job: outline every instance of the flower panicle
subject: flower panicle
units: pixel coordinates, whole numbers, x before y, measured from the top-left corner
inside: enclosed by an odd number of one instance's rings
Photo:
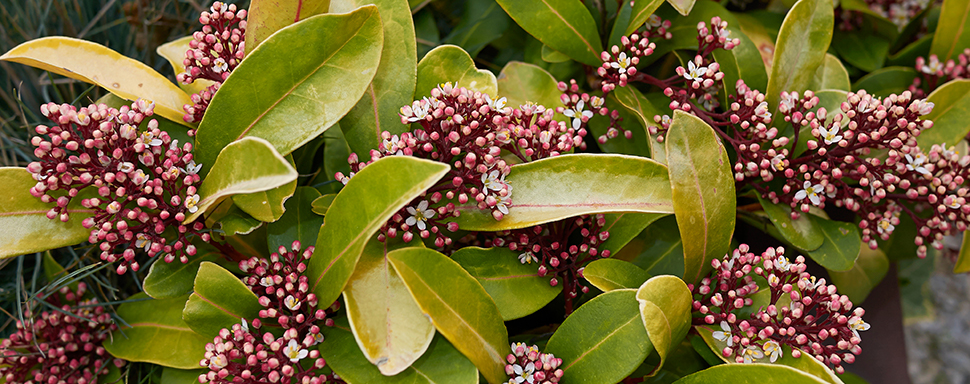
[[[199,19],[202,29],[193,34],[183,62],[186,71],[177,75],[177,81],[184,84],[190,84],[198,80],[203,80],[211,84],[198,93],[192,95],[192,104],[183,105],[185,113],[183,119],[188,123],[200,122],[211,99],[221,85],[245,57],[245,40],[247,9],[237,9],[236,5],[215,1],[209,10],[201,13]]]
[[[908,89],[916,98],[923,98],[940,86],[952,80],[970,78],[970,48],[965,48],[964,51],[957,55],[956,60],[950,59],[943,62],[934,54],[929,55],[928,59],[921,56],[916,58],[915,67],[917,73]]]
[[[507,354],[505,370],[510,379],[506,384],[520,384],[524,383],[537,384],[546,384],[559,383],[565,372],[559,367],[563,364],[562,359],[556,358],[553,354],[545,353],[541,353],[536,345],[528,346],[524,343],[519,342],[511,344],[512,353]]]

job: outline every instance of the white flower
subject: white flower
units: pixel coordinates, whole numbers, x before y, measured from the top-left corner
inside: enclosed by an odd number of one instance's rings
[[[324,340],[324,336],[322,335],[324,334],[318,333],[314,335],[313,334],[314,341],[313,345],[316,345],[322,343]]]
[[[877,229],[878,233],[883,234],[891,234],[895,228],[893,224],[887,219],[884,218],[879,221],[877,225]]]
[[[250,330],[248,321],[244,318],[241,318],[241,329],[246,332],[250,332],[248,331]]]
[[[180,175],[182,171],[180,168],[176,167],[171,167],[167,172],[172,180],[176,178]]]
[[[826,130],[824,126],[819,126],[818,129],[820,136],[824,141],[828,145],[834,144],[838,142],[843,139],[843,135],[839,135],[839,131],[840,127],[838,124],[833,124],[831,130]]]
[[[212,69],[216,74],[221,73],[228,70],[228,64],[224,59],[220,58],[216,58],[213,62]]]
[[[217,371],[221,370],[227,366],[229,362],[227,358],[224,354],[220,354],[210,358],[208,366],[210,370]]]
[[[721,321],[720,326],[723,331],[714,331],[712,336],[719,341],[726,342],[728,347],[732,347],[734,343],[733,338],[730,327],[727,321]]]
[[[492,110],[504,113],[504,109],[508,100],[504,96],[498,99],[493,101],[487,93],[484,96],[487,103],[491,110]]]
[[[605,102],[605,99],[601,97],[595,96],[593,96],[590,100],[590,104],[593,108],[597,109],[602,108]]]
[[[693,61],[688,61],[688,69],[683,75],[686,79],[691,80],[702,80],[703,75],[707,72],[707,67],[697,67]]]
[[[777,155],[771,159],[771,167],[778,171],[783,171],[785,168],[785,162],[784,164],[785,157],[782,153]]]
[[[671,117],[667,115],[663,115],[661,118],[661,123],[663,126],[668,127],[672,122]]]
[[[128,162],[121,162],[123,163],[119,163],[117,168],[119,172],[126,173],[126,174],[133,171],[134,170],[134,166],[132,163]]]
[[[944,67],[942,62],[940,62],[936,56],[930,56],[929,62],[923,65],[921,69],[922,72],[928,74],[935,74],[943,70]]]
[[[403,151],[400,149],[399,144],[402,144],[398,135],[393,135],[390,140],[383,140],[382,147],[383,151],[387,154],[393,153],[395,155],[402,155]]]
[[[402,107],[400,112],[404,116],[408,117],[408,122],[416,122],[424,119],[428,114],[428,106],[422,106],[420,101],[414,101],[410,107],[406,106]]]
[[[773,363],[781,357],[783,357],[783,351],[781,347],[777,342],[773,340],[768,340],[762,347],[764,351],[769,357],[771,363]]]
[[[179,142],[177,139],[173,139],[170,145],[169,149],[171,150],[175,150],[179,149]]]
[[[779,256],[774,262],[775,268],[779,270],[784,271],[788,270],[791,265],[791,264],[787,258],[783,256]]]
[[[648,18],[645,24],[651,28],[655,28],[660,26],[662,22],[661,18],[657,15],[655,14],[651,14]]]
[[[795,195],[795,200],[798,201],[805,199],[807,196],[813,205],[819,205],[820,203],[819,193],[823,191],[823,186],[819,184],[812,185],[810,181],[805,181],[803,185],[803,190],[798,191]]]
[[[920,173],[926,176],[930,176],[931,174],[923,165],[928,158],[922,153],[916,153],[915,157],[911,156],[910,154],[906,154],[905,157],[908,163],[906,166],[907,170],[911,171],[915,171]]]
[[[959,153],[960,152],[956,151],[956,146],[954,146],[949,149],[947,149],[945,143],[943,143],[942,145],[941,143],[941,148],[943,157],[948,158],[949,158],[955,155],[958,155]]]
[[[744,349],[741,353],[744,363],[749,364],[754,362],[755,360],[764,358],[764,354],[758,346],[754,345],[750,345]]]
[[[202,164],[196,164],[192,159],[186,166],[186,168],[179,168],[179,170],[185,173],[190,175],[194,175],[198,173],[198,171],[202,169]]]
[[[487,174],[482,174],[482,178],[483,188],[487,193],[488,190],[499,191],[506,187],[505,175],[499,175],[502,173],[498,170],[494,170]]]
[[[522,383],[526,381],[530,383],[534,382],[533,374],[535,369],[534,363],[530,362],[524,368],[517,364],[513,365],[513,372],[517,377],[513,379],[516,383]]]
[[[866,331],[870,329],[870,325],[862,320],[861,317],[853,316],[849,321],[848,325],[852,330],[855,337],[860,338],[859,331]]]
[[[511,186],[508,186],[509,194],[505,196],[500,195],[496,196],[497,201],[496,208],[503,214],[509,214],[509,208],[512,202],[511,199]]]
[[[301,345],[299,345],[295,339],[291,339],[288,344],[283,351],[285,355],[289,358],[291,362],[295,363],[304,358],[308,355],[308,351],[305,349],[301,349]]]
[[[141,138],[142,138],[142,142],[151,146],[159,146],[163,143],[161,139],[154,137],[154,134],[149,131],[147,131],[142,133]]]
[[[147,174],[145,174],[143,170],[139,169],[137,170],[136,170],[135,174],[131,176],[132,182],[136,184],[136,185],[140,185],[146,182],[149,178]]]
[[[262,277],[264,278],[260,279],[260,285],[264,286],[265,287],[269,287],[273,285],[273,279],[270,277]]]
[[[572,126],[574,129],[578,129],[582,123],[582,117],[586,117],[587,120],[593,117],[593,111],[584,111],[585,102],[583,100],[579,100],[576,105],[573,109],[566,109],[563,113],[565,116],[573,118]]]
[[[861,113],[868,113],[872,111],[879,103],[879,99],[875,98],[863,98],[859,103],[856,108],[857,111]]]
[[[427,227],[426,221],[434,217],[435,211],[431,209],[428,209],[429,203],[425,199],[418,204],[417,209],[413,207],[407,207],[407,212],[412,215],[406,219],[405,223],[409,226],[416,226],[421,230],[425,230]]]
[[[757,118],[771,120],[771,114],[768,110],[768,106],[767,102],[762,101],[755,109],[755,114]]]
[[[530,264],[534,262],[538,263],[538,260],[536,256],[531,252],[524,252],[518,256],[518,258],[521,264]]]
[[[200,196],[198,194],[194,194],[194,195],[186,197],[184,205],[188,209],[190,213],[194,213],[199,210],[198,204],[200,200]]]
[[[718,36],[723,38],[728,39],[730,34],[730,30],[721,28],[718,32]]]
[[[921,100],[916,100],[911,103],[908,109],[912,112],[916,113],[920,115],[926,115],[932,112],[933,108],[935,107],[935,103],[926,101],[925,99],[919,99]]]
[[[299,309],[302,303],[292,295],[288,295],[284,300],[284,305],[288,308],[293,311],[295,311]]]
[[[135,246],[138,248],[144,249],[147,253],[151,246],[152,242],[150,239],[140,232],[136,237]]]
[[[792,92],[792,93],[783,92],[781,96],[780,111],[784,113],[793,109],[794,109],[797,98],[797,93]]]
[[[611,62],[610,65],[613,68],[617,69],[620,74],[626,73],[628,67],[630,66],[631,62],[630,58],[628,58],[625,52],[621,52],[617,58],[616,62]]]
[[[949,198],[950,203],[946,204],[949,208],[954,209],[960,209],[961,205],[958,201],[958,197],[953,195],[951,195],[944,199],[944,202],[948,201],[945,199]]]
[[[805,289],[809,291],[814,291],[820,286],[825,283],[825,279],[818,279],[814,276],[806,276],[808,277],[803,277],[799,280],[804,282]]]

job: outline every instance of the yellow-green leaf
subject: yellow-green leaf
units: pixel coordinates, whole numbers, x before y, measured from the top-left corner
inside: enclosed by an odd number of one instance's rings
[[[583,277],[594,286],[602,291],[607,292],[618,289],[633,289],[637,288],[650,278],[649,274],[639,267],[629,262],[617,259],[607,258],[593,261],[586,266],[583,270]]]
[[[964,232],[963,238],[957,261],[956,262],[954,268],[954,273],[963,273],[970,272],[970,235]]]
[[[462,48],[452,45],[442,45],[433,49],[424,56],[418,64],[416,86],[414,92],[414,98],[419,99],[430,94],[431,90],[441,84],[448,82],[452,83],[455,87],[465,87],[473,91],[481,92],[495,97],[498,91],[497,80],[494,74],[487,70],[476,68],[473,60]]]
[[[44,202],[30,194],[29,190],[37,183],[26,169],[14,167],[0,167],[0,185],[4,191],[0,195],[0,234],[0,259],[30,253],[76,244],[88,239],[90,231],[81,225],[82,220],[95,211],[80,206],[81,197],[74,198],[68,208],[70,219],[67,223],[56,218],[52,220],[45,215],[55,206]]]
[[[878,249],[873,250],[867,246],[863,246],[858,258],[853,266],[850,270],[842,272],[836,271],[828,271],[833,284],[837,286],[840,293],[847,295],[852,302],[858,304],[862,303],[875,286],[879,284],[886,275],[889,268],[889,261],[884,252]]]
[[[600,54],[603,50],[597,31],[597,26],[592,16],[581,1],[573,0],[557,1],[539,0],[497,0],[503,9],[526,31],[547,46],[568,56],[575,60],[594,67],[601,65]]]
[[[224,328],[229,329],[241,319],[251,320],[257,318],[259,310],[264,309],[259,303],[257,296],[238,278],[229,271],[216,264],[209,262],[203,262],[200,266],[195,280],[194,291],[189,297],[182,312],[182,318],[191,329],[204,336],[214,337]]]
[[[918,138],[918,144],[923,153],[928,153],[932,145],[945,144],[949,146],[954,146],[964,138],[970,128],[966,123],[970,117],[970,80],[953,80],[938,88],[929,95],[926,100],[935,104],[931,113],[922,117],[923,120],[933,120],[933,127],[921,132]]]
[[[129,300],[142,300],[125,303],[117,308],[117,314],[124,322],[120,329],[112,333],[110,338],[103,346],[112,356],[134,362],[146,362],[179,369],[193,369],[199,367],[199,362],[204,356],[206,343],[211,343],[214,339],[195,333],[182,319],[182,310],[187,296],[158,300],[153,300],[140,293],[129,298]]]
[[[315,15],[327,13],[330,6],[331,0],[309,0],[289,1],[267,0],[252,0],[248,9],[245,45],[247,54],[255,49],[271,35],[280,29],[299,21]]]
[[[624,35],[630,35],[643,25],[652,14],[663,4],[663,0],[645,0],[639,1],[633,3],[632,11],[629,24],[624,31]]]
[[[835,89],[846,91],[850,91],[850,83],[849,74],[838,58],[830,54],[826,54],[823,63],[819,65],[813,78],[808,88],[812,90]]]
[[[687,16],[691,11],[694,5],[695,0],[666,0],[670,5],[682,15]]]
[[[639,118],[644,130],[651,126],[659,126],[654,120],[654,116],[665,115],[664,110],[656,107],[639,91],[633,87],[621,87],[612,91],[608,98],[615,98],[624,108],[633,113]],[[652,159],[665,164],[667,161],[664,144],[657,141],[655,137],[647,135],[646,141],[650,148],[650,154]]]
[[[930,50],[930,54],[936,55],[942,63],[950,59],[955,59],[963,50],[970,45],[970,1],[962,0],[948,0],[943,2]]]
[[[156,48],[156,53],[163,57],[169,62],[173,69],[175,75],[185,72],[184,60],[186,51],[190,49],[189,43],[193,40],[193,36],[186,36],[161,45]],[[192,94],[197,93],[214,84],[213,81],[205,79],[196,79],[193,83],[187,84],[178,83],[179,87],[188,93]],[[178,121],[184,121],[180,118]]]
[[[455,252],[451,257],[479,282],[495,303],[505,321],[521,318],[534,313],[548,304],[562,291],[562,285],[550,286],[550,276],[538,277],[538,266],[530,262],[526,264],[521,263],[517,257],[520,253],[501,247],[485,249],[469,245]]]
[[[514,61],[510,61],[502,70],[497,79],[498,91],[498,96],[507,98],[507,105],[515,107],[531,102],[553,109],[563,105],[560,99],[561,92],[557,88],[557,80],[545,70],[533,64]]]
[[[690,328],[691,322],[691,308],[693,301],[691,293],[687,286],[682,279],[669,275],[655,276],[643,283],[637,291],[636,298],[638,302],[643,323],[651,342],[660,357],[660,362],[650,374],[656,374],[662,367],[667,357],[676,346],[680,344]]]
[[[822,64],[832,38],[834,22],[834,16],[832,0],[799,0],[786,16],[779,32],[775,47],[767,88],[765,93],[768,104],[773,113],[777,110],[782,92],[802,92],[810,85],[818,67]]]
[[[682,378],[673,384],[717,384],[729,382],[733,384],[825,384],[826,382],[816,377],[797,369],[781,365],[751,363],[753,364],[732,364],[718,365]]]

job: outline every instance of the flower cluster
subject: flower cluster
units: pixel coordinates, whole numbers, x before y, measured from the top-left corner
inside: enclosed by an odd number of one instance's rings
[[[239,266],[242,271],[249,274],[242,280],[259,298],[259,302],[265,309],[259,311],[259,319],[253,319],[251,327],[245,318],[230,329],[222,329],[212,343],[207,344],[205,358],[199,363],[210,370],[199,376],[199,382],[204,383],[280,382],[321,384],[335,382],[336,378],[315,372],[326,365],[318,350],[311,348],[324,340],[317,323],[322,322],[327,326],[333,326],[333,320],[328,318],[327,310],[318,308],[316,296],[309,292],[308,277],[303,274],[306,269],[305,261],[312,257],[314,247],[309,247],[301,252],[301,244],[296,240],[289,251],[283,246],[267,260],[255,257],[240,262]],[[271,322],[266,326],[283,327],[282,336],[278,337],[271,332],[259,333],[265,319]],[[312,358],[313,364],[301,364],[300,360]]]
[[[7,383],[41,384],[46,383],[89,384],[99,382],[98,378],[107,374],[111,365],[119,368],[126,364],[124,360],[113,358],[101,345],[117,327],[111,317],[95,299],[83,300],[86,289],[85,283],[79,283],[76,292],[65,286],[44,299],[60,311],[42,311],[38,318],[29,307],[24,311],[24,321],[16,321],[17,330],[0,344],[0,352],[4,356],[0,365],[0,378]]]
[[[829,365],[839,373],[845,372],[842,363],[852,363],[861,352],[859,331],[869,330],[869,325],[861,319],[865,312],[861,307],[854,307],[846,295],[838,295],[836,287],[807,273],[803,257],[798,255],[793,262],[784,256],[784,248],[769,248],[760,255],[749,252],[748,246],[744,244],[722,260],[712,260],[712,277],[704,278],[698,286],[690,286],[693,293],[694,325],[716,325],[718,329],[711,335],[718,341],[723,357],[732,358],[738,363],[753,363],[767,358],[771,363],[784,356],[783,346],[791,347],[791,356],[799,358],[803,353]],[[753,311],[753,295],[759,291],[754,275],[766,279],[770,296],[768,303]]]
[[[562,365],[562,360],[556,357],[552,354],[541,354],[537,346],[527,346],[523,343],[514,343],[510,345],[513,352],[506,357],[507,364],[505,370],[510,379],[506,384],[521,384],[526,382],[530,384],[545,384],[558,383],[562,378],[564,371],[558,368]]]
[[[496,220],[501,220],[512,205],[512,186],[505,179],[512,167],[501,157],[503,152],[511,153],[518,161],[525,162],[553,156],[579,148],[586,148],[582,138],[586,135],[586,128],[576,128],[552,119],[554,111],[539,105],[529,104],[516,108],[506,107],[506,98],[493,99],[488,95],[463,88],[455,88],[448,82],[432,90],[430,98],[414,101],[412,105],[400,108],[402,124],[419,124],[421,128],[397,136],[384,131],[382,147],[370,152],[371,161],[361,162],[355,153],[348,159],[352,172],[348,175],[336,174],[335,178],[346,184],[353,175],[368,164],[382,157],[399,155],[420,157],[452,165],[451,169],[442,180],[393,216],[381,231],[380,239],[393,238],[400,234],[405,241],[410,241],[416,234],[422,238],[434,236],[436,246],[445,247],[453,241],[442,233],[442,226],[452,232],[458,230],[458,224],[446,221],[461,214],[460,206],[468,204],[483,210],[488,210]]]
[[[866,0],[865,2],[870,10],[891,21],[900,30],[907,26],[910,22],[914,18],[930,5],[931,0]],[[841,30],[854,30],[860,27],[864,22],[863,13],[859,11],[843,9],[836,12],[836,23]]]
[[[596,139],[601,144],[622,134],[627,139],[632,139],[632,132],[623,128],[620,124],[623,120],[619,115],[619,111],[615,110],[611,111],[604,106],[605,98],[597,96],[592,96],[587,93],[581,93],[575,79],[571,79],[568,85],[564,82],[559,82],[557,86],[558,90],[564,93],[559,97],[564,106],[555,108],[557,113],[561,113],[571,120],[571,125],[576,131],[587,130],[589,121],[595,115],[608,116],[610,120],[606,133]],[[588,104],[591,110],[585,110]]]
[[[602,66],[597,69],[597,73],[602,79],[601,89],[604,94],[608,93],[618,86],[622,87],[626,86],[630,77],[636,75],[637,71],[636,66],[641,58],[652,54],[656,45],[650,42],[647,37],[641,37],[638,33],[634,33],[628,37],[624,35],[621,39],[622,46],[613,45],[609,52],[605,51],[601,53]]]
[[[921,98],[926,96],[938,87],[952,80],[970,78],[970,48],[966,48],[963,52],[958,55],[956,61],[948,59],[945,63],[940,61],[936,55],[930,55],[928,61],[922,57],[917,57],[915,67],[919,75],[914,78],[912,85],[909,86],[909,90],[916,98]]]
[[[199,79],[215,82],[199,93],[192,95],[193,104],[184,106],[185,113],[184,120],[191,123],[200,121],[212,97],[229,75],[238,65],[245,55],[245,33],[247,25],[245,8],[237,10],[236,4],[227,4],[215,1],[208,12],[203,11],[198,20],[203,26],[201,31],[196,31],[193,35],[193,40],[189,43],[190,49],[186,51],[183,63],[186,72],[178,75],[177,80],[184,84],[189,84]]]
[[[72,213],[92,214],[82,221],[83,227],[91,229],[89,242],[99,245],[101,259],[110,262],[120,261],[116,271],[121,275],[130,269],[137,271],[140,265],[134,258],[138,249],[143,249],[151,257],[162,253],[168,263],[177,258],[184,263],[196,252],[196,247],[189,242],[189,237],[197,236],[208,243],[210,237],[201,221],[190,224],[182,224],[187,215],[196,211],[199,198],[194,185],[201,180],[197,173],[202,166],[194,163],[189,142],[181,146],[165,132],[159,130],[157,120],[144,121],[153,114],[154,104],[140,100],[120,109],[108,108],[105,104],[92,105],[78,109],[68,104],[47,104],[40,106],[41,113],[53,122],[51,126],[39,125],[31,142],[35,147],[34,155],[39,159],[26,167],[37,182],[29,192],[44,202],[57,204],[47,214],[48,218],[67,221]],[[69,210],[67,205],[81,193],[81,204],[86,210],[77,211]],[[146,128],[139,133],[139,125]]]

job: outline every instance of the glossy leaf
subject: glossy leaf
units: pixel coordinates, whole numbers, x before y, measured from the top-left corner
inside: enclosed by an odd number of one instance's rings
[[[190,49],[189,43],[193,40],[193,36],[186,36],[161,45],[156,48],[156,53],[163,57],[169,62],[173,69],[175,75],[185,72],[184,60],[186,51]],[[179,87],[188,93],[192,94],[200,92],[214,83],[213,81],[205,79],[196,79],[193,83],[187,84],[178,83]],[[184,121],[180,118],[178,121]]]
[[[415,90],[417,57],[416,52],[415,31],[409,6],[402,0],[331,0],[330,13],[351,12],[356,8],[370,4],[377,5],[382,23],[384,43],[381,49],[379,66],[373,80],[367,88],[363,96],[341,121],[340,127],[343,131],[350,146],[357,153],[364,154],[380,145],[380,132],[387,131],[396,134],[406,131],[408,126],[401,123],[398,112],[402,106],[410,104]]]
[[[644,24],[650,16],[658,8],[663,4],[663,0],[645,0],[647,1],[634,2],[629,24],[626,28],[623,34],[627,36],[631,34]]]
[[[383,40],[380,17],[375,6],[366,6],[348,14],[330,14],[313,16],[301,22],[281,29],[249,54],[224,83],[211,102],[197,132],[195,154],[197,163],[211,164],[223,147],[244,137],[258,137],[268,140],[281,154],[286,155],[316,137],[343,117],[364,93],[377,71]],[[286,58],[284,66],[287,70],[280,70],[281,58]],[[252,97],[255,89],[260,97]]]
[[[563,360],[561,368],[564,372],[561,384],[579,383],[617,383],[635,370],[654,349],[642,322],[636,299],[636,289],[621,289],[602,294],[585,303],[567,318],[551,337],[545,349],[545,353],[551,353]]]
[[[192,222],[214,204],[226,197],[239,194],[259,192],[274,188],[291,182],[297,178],[298,174],[294,168],[278,153],[268,141],[257,137],[246,137],[225,147],[211,166],[209,174],[203,181],[198,191],[201,199],[197,205],[198,210],[187,217],[185,222]]]
[[[951,59],[955,60],[962,50],[970,45],[970,9],[970,1],[960,0],[952,0],[943,2],[930,50],[930,54],[935,54],[941,62]]]
[[[666,0],[670,5],[682,15],[686,16],[690,13],[695,3],[695,0]]]
[[[248,9],[245,45],[247,54],[255,49],[272,34],[281,29],[299,21],[315,15],[327,13],[331,0],[303,0],[295,1],[261,0],[252,0]]]
[[[220,216],[216,222],[215,228],[221,228],[226,236],[232,236],[238,234],[246,235],[262,226],[263,222],[254,218],[240,209],[230,200],[224,200],[213,211],[212,216]],[[227,206],[224,214],[222,214],[223,206]]]
[[[723,20],[728,22],[729,38],[739,38],[741,43],[730,50],[717,49],[713,52],[714,58],[720,65],[720,70],[726,74],[722,81],[725,90],[730,90],[732,94],[736,88],[736,84],[739,79],[743,79],[750,89],[765,89],[768,81],[768,75],[764,66],[750,64],[761,60],[761,54],[757,46],[741,29],[740,24],[734,16],[718,4],[717,12]],[[722,103],[727,103],[726,92],[722,92]],[[702,5],[715,7],[706,2]]]
[[[267,239],[270,250],[283,246],[289,248],[294,241],[299,241],[306,246],[314,244],[325,219],[312,211],[312,202],[321,196],[318,191],[310,187],[298,187],[292,198],[285,202],[286,211],[279,221],[267,224]]]
[[[636,289],[651,277],[649,274],[639,267],[629,262],[621,260],[608,258],[593,261],[586,266],[583,270],[583,277],[587,280],[594,286],[602,291],[607,292],[618,289]]]
[[[666,274],[678,276],[683,276],[684,270],[683,243],[681,239],[675,217],[671,215],[663,218],[647,227],[642,233],[632,240],[621,250],[612,257],[617,259],[629,261],[640,267],[652,275],[662,275]]]
[[[851,86],[848,72],[837,57],[827,53],[824,60],[817,69],[812,81],[808,88],[813,90],[834,89],[849,91]]]
[[[603,50],[597,31],[596,23],[587,9],[580,1],[570,0],[549,1],[545,0],[497,0],[503,9],[527,32],[547,46],[566,55],[575,60],[594,67],[601,65],[600,54]]]
[[[775,228],[784,238],[788,242],[801,250],[810,251],[815,250],[822,246],[825,237],[819,225],[811,217],[804,217],[797,220],[792,220],[790,207],[774,203],[759,197],[759,201],[767,216],[771,221]]]
[[[821,247],[812,251],[807,251],[807,255],[820,265],[830,270],[839,271],[849,270],[854,264],[859,255],[862,245],[857,226],[852,223],[840,222],[814,217],[810,217],[817,223],[825,238]],[[802,215],[806,218],[810,215]]]
[[[197,384],[199,375],[204,374],[209,371],[206,369],[179,369],[164,367],[162,371],[160,384]],[[111,380],[106,382],[111,383]]]
[[[729,382],[740,384],[825,384],[826,382],[814,376],[796,369],[782,365],[753,363],[751,364],[728,364],[718,365],[677,380],[673,384],[713,384]]]
[[[963,273],[970,272],[970,235],[964,232],[963,238],[957,260],[954,267],[954,273]]]
[[[327,362],[327,366],[331,368],[346,382],[352,384],[478,384],[478,372],[474,365],[441,336],[436,336],[429,345],[425,354],[399,374],[392,376],[385,376],[364,357],[349,330],[339,324],[334,327],[323,327],[325,339],[320,349],[321,355]]]
[[[848,63],[866,72],[870,72],[878,69],[882,67],[889,52],[891,42],[885,38],[872,33],[868,31],[839,31],[836,35],[832,42],[832,46],[842,59]]]
[[[56,218],[52,220],[47,218],[47,213],[56,205],[52,203],[44,203],[39,199],[32,196],[29,191],[37,182],[25,168],[9,167],[0,167],[0,183],[3,187],[3,191],[0,195],[0,225],[3,229],[0,233],[0,259],[76,244],[88,239],[91,230],[83,227],[80,222],[94,211],[80,206],[81,198],[74,198],[68,208],[70,216],[69,222],[63,222]]]
[[[473,91],[477,91],[493,96],[497,95],[497,81],[495,75],[490,71],[476,68],[472,58],[462,48],[452,45],[442,45],[433,49],[425,55],[418,64],[417,71],[417,81],[414,96],[415,100],[430,95],[431,90],[441,84],[449,82],[458,87],[465,87]]]
[[[510,18],[495,0],[476,0],[465,2],[464,13],[450,34],[443,39],[443,43],[456,45],[461,47],[474,57],[491,42],[501,37],[512,22]]]
[[[120,326],[103,345],[112,356],[134,362],[146,362],[179,369],[194,369],[199,367],[199,362],[204,357],[205,345],[212,342],[214,338],[195,333],[182,319],[182,310],[187,297],[183,296],[169,299],[133,301],[120,305],[117,309],[117,314],[127,325]],[[142,294],[136,294],[129,299],[147,298]]]
[[[570,61],[570,57],[547,46],[543,45],[541,49],[541,57],[545,62],[552,63],[560,63]]]
[[[793,368],[829,384],[843,384],[837,375],[825,365],[817,360],[812,358],[810,354],[803,353],[802,357],[796,358],[791,356],[792,349],[787,345],[782,345],[783,350],[781,356],[772,364],[770,360],[770,356],[766,356],[761,359],[754,360],[755,365],[785,366]],[[712,334],[713,332],[712,326],[696,326],[695,330],[701,337],[708,348],[722,361],[734,366],[749,365],[749,363],[740,364],[736,364],[733,358],[726,358],[718,352],[727,347],[726,342],[715,339]]]
[[[507,106],[516,107],[531,102],[553,109],[563,105],[560,99],[561,92],[557,88],[557,80],[550,74],[540,67],[533,64],[511,61],[502,70],[497,79],[498,95],[507,98]]]
[[[506,180],[514,187],[513,203],[508,214],[500,221],[496,221],[488,211],[483,211],[472,205],[460,206],[461,214],[456,220],[462,230],[493,231],[522,228],[584,214],[607,212],[671,213],[673,208],[670,198],[670,183],[664,166],[651,160],[638,157],[618,155],[575,154],[558,156],[513,166]]]
[[[312,211],[318,215],[325,216],[334,199],[337,194],[327,194],[320,197],[312,201]]]
[[[268,190],[259,192],[243,194],[239,194],[232,196],[233,203],[240,209],[259,221],[271,223],[279,220],[285,214],[285,202],[295,193],[297,182],[296,178],[290,182]],[[294,164],[290,161],[291,166]]]
[[[884,252],[878,249],[874,250],[867,246],[863,246],[859,256],[851,269],[843,272],[833,271],[828,271],[833,284],[837,286],[841,294],[847,295],[852,302],[858,304],[863,302],[875,286],[879,284],[886,275],[889,269],[889,261]]]
[[[969,130],[966,123],[970,117],[970,80],[953,80],[938,88],[929,95],[926,100],[935,104],[931,113],[920,118],[924,120],[930,120],[934,123],[932,128],[921,132],[918,141],[919,147],[924,153],[928,153],[932,145],[938,144],[955,145],[964,138]]]
[[[195,280],[194,291],[185,304],[182,317],[187,325],[198,334],[214,338],[222,328],[230,328],[244,318],[250,320],[257,318],[259,311],[264,308],[259,304],[257,296],[238,278],[227,270],[213,263],[203,262],[200,266]]]
[[[606,223],[602,228],[601,231],[609,233],[609,238],[598,246],[601,253],[604,250],[608,250],[613,254],[624,248],[628,243],[639,235],[646,228],[653,223],[667,215],[663,214],[628,212],[620,213],[609,213],[605,215]]]
[[[686,335],[691,326],[691,307],[693,302],[692,295],[684,281],[677,277],[668,275],[654,277],[648,280],[639,287],[636,295],[642,319],[649,338],[660,358],[660,362],[650,374],[656,374],[662,367],[667,357],[675,347],[679,345]]]
[[[766,94],[768,104],[773,113],[777,110],[781,92],[803,92],[811,83],[818,66],[824,62],[826,52],[832,39],[834,17],[832,0],[799,0],[788,13],[779,32],[774,52]]]
[[[764,20],[756,17],[751,14],[741,13],[732,13],[738,21],[741,32],[751,40],[752,44],[758,51],[765,69],[766,75],[770,75],[775,47],[775,39],[769,33],[768,29],[763,22]],[[776,29],[775,34],[778,34]]]
[[[387,244],[372,239],[366,245],[354,272],[343,293],[344,301],[350,326],[357,342],[368,361],[377,366],[381,373],[388,376],[396,375],[405,370],[426,351],[435,333],[435,329],[430,319],[424,315],[398,275],[386,258],[389,249]]]
[[[428,314],[438,331],[464,355],[470,359],[489,382],[499,383],[508,378],[504,371],[508,334],[497,307],[480,284],[457,263],[441,253],[425,248],[406,248],[390,252],[388,258],[423,312]]]
[[[623,119],[620,124],[623,129],[630,131],[631,135],[629,139],[622,135],[604,142],[597,140],[596,144],[603,153],[621,154],[651,158],[651,140],[657,146],[661,145],[648,135],[648,131],[643,128],[638,115],[624,107],[614,97],[615,92],[611,92],[605,99],[604,107],[617,113],[619,118]],[[610,118],[605,116],[594,116],[588,123],[587,127],[588,133],[591,137],[601,138],[608,134],[611,127]]]
[[[314,292],[321,303],[331,303],[337,299],[351,275],[366,243],[393,214],[437,182],[449,169],[448,165],[411,157],[395,156],[382,158],[366,167],[356,174],[334,199],[317,238],[315,255],[308,263],[306,275],[310,277],[310,290]]]
[[[192,292],[196,276],[201,264],[205,262],[214,262],[223,255],[212,249],[205,247],[200,247],[201,251],[195,256],[189,259],[189,263],[183,263],[177,260],[167,263],[159,257],[151,266],[143,284],[143,291],[154,299],[162,299],[183,296]]]
[[[726,152],[712,128],[695,116],[677,110],[665,140],[671,185],[673,205],[683,243],[685,263],[685,281],[696,282],[709,271],[711,259],[722,257],[728,250],[734,230],[736,201],[734,178]]]
[[[150,67],[99,44],[83,40],[59,36],[37,38],[21,44],[0,56],[0,60],[15,62],[27,65],[74,79],[97,85],[126,100],[146,99],[156,102],[154,113],[184,125],[182,105],[191,103],[190,96],[173,83]]]
[[[633,87],[620,87],[611,92],[610,97],[615,97],[618,102],[626,109],[633,113],[639,118],[643,128],[646,129],[651,126],[658,126],[653,117],[667,114],[664,110],[656,107],[649,99]],[[664,144],[659,142],[653,136],[648,136],[646,141],[650,148],[651,158],[661,163],[666,163],[667,161]]]
[[[477,247],[464,247],[455,252],[451,257],[479,282],[495,303],[504,321],[521,318],[536,312],[557,297],[562,290],[562,286],[558,285],[554,287],[550,285],[550,277],[538,277],[537,265],[531,263],[521,263],[518,258],[519,253],[500,247],[486,249]]]
[[[878,97],[885,97],[891,94],[899,94],[906,90],[912,83],[913,79],[917,76],[916,70],[909,67],[885,67],[867,74],[861,78],[853,85],[852,90],[857,91],[864,88],[868,93]]]

